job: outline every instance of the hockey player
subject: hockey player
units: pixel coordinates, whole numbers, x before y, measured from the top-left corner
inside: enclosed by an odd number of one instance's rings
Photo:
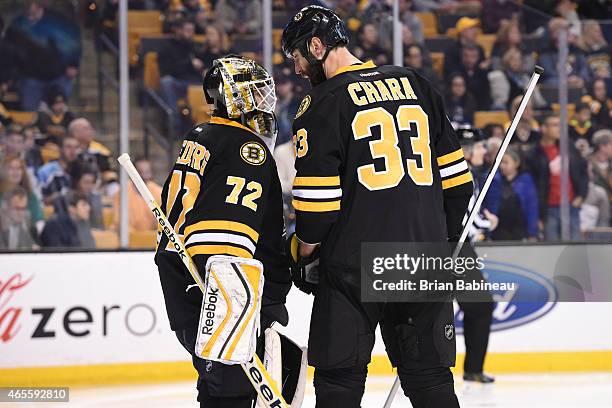
[[[360,247],[362,242],[446,241],[458,237],[472,189],[472,179],[457,139],[444,111],[441,97],[426,80],[410,69],[392,66],[376,66],[371,62],[361,62],[347,50],[348,37],[345,25],[331,10],[316,6],[309,6],[299,11],[285,27],[282,38],[283,53],[294,61],[296,74],[309,79],[313,87],[301,103],[293,124],[297,173],[293,187],[293,201],[297,219],[296,232],[292,239],[292,275],[297,288],[315,293],[310,327],[308,353],[309,364],[315,367],[314,381],[317,408],[336,407],[355,408],[360,406],[375,337],[375,329],[379,322],[389,359],[397,369],[403,390],[415,408],[458,408],[450,367],[454,365],[455,345],[452,302],[424,303],[364,303],[360,301]],[[305,273],[305,266],[319,256],[319,281],[315,284]]]
[[[464,361],[463,380],[468,381],[487,383],[495,382],[493,377],[484,373],[483,368],[487,350],[494,305],[492,296],[487,290],[467,293],[457,293],[456,298],[463,313],[463,331],[466,351]],[[474,192],[469,204],[469,211],[472,209],[480,191],[478,179],[480,170],[484,163],[484,157],[486,153],[483,133],[478,129],[465,128],[457,131],[464,154],[474,178]],[[469,238],[471,242],[482,241],[488,232],[494,230],[498,222],[498,218],[486,208],[482,208],[481,213],[477,215],[469,231]],[[465,276],[467,281],[480,281],[484,280],[481,270],[474,268],[467,271]],[[496,197],[500,191],[495,178],[487,193],[487,197]],[[476,258],[476,254],[471,244],[466,243],[462,250],[469,257]]]
[[[261,326],[263,330],[275,321],[286,326],[288,318],[284,303],[291,284],[289,265],[283,252],[283,207],[281,187],[272,153],[276,135],[274,109],[276,99],[272,77],[263,68],[253,61],[237,56],[230,56],[216,60],[204,79],[203,86],[207,102],[215,107],[210,123],[197,125],[184,139],[181,152],[164,185],[162,196],[162,209],[182,239],[199,272],[203,274],[209,257],[216,255],[227,255],[241,259],[258,259],[263,265],[265,279],[261,312]],[[194,351],[202,302],[202,293],[194,283],[165,235],[161,233],[155,259],[158,268],[171,328],[176,334],[180,342],[193,356],[193,364],[199,375],[197,386],[199,406],[209,408],[229,407],[236,408],[251,408],[256,393],[239,365],[229,365],[202,359],[195,355]]]

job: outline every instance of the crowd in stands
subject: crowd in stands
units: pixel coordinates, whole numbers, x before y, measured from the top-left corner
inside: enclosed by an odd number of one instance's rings
[[[609,226],[612,195],[612,26],[597,21],[612,13],[610,2],[569,0],[399,0],[404,65],[426,77],[443,96],[450,121],[456,129],[480,127],[485,137],[465,153],[477,178],[483,181],[519,104],[535,63],[545,67],[545,73],[518,125],[510,148],[504,158],[482,213],[495,228],[483,232],[481,239],[502,240],[558,240],[560,236],[560,120],[557,102],[559,43],[566,36],[569,47],[566,69],[569,90],[570,190],[571,239],[583,239],[587,231]],[[112,164],[113,152],[98,142],[94,125],[70,110],[72,86],[81,62],[82,30],[74,21],[53,10],[52,0],[27,0],[22,12],[0,24],[0,203],[0,248],[27,249],[64,246],[95,247],[95,231],[118,229],[119,200],[116,169]],[[144,30],[138,40],[149,35],[164,38],[154,50],[158,81],[150,86],[173,113],[175,136],[194,125],[188,87],[201,85],[202,77],[214,59],[229,53],[240,53],[262,61],[261,1],[253,0],[128,0],[130,10],[159,12],[159,32]],[[276,110],[279,132],[276,155],[284,193],[289,197],[294,176],[291,122],[309,85],[292,74],[293,66],[278,50],[279,35],[287,18],[308,2],[296,0],[273,0],[274,70],[278,101]],[[391,0],[320,0],[320,4],[331,7],[347,22],[351,40],[349,48],[359,58],[381,64],[393,63]],[[118,0],[89,0],[95,7],[96,33],[104,33],[116,41]],[[142,231],[155,230],[155,224],[131,184],[128,191],[130,229]],[[13,121],[2,100],[10,92],[18,94],[17,110],[36,112],[33,119],[20,124]],[[147,51],[141,41],[135,48],[133,80],[142,80]],[[162,191],[154,181],[150,163],[142,158],[136,165],[156,196]],[[286,215],[289,225],[293,216],[288,198]]]

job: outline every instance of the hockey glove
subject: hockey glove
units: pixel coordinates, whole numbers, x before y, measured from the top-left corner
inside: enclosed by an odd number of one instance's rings
[[[300,290],[308,294],[315,294],[318,281],[318,267],[319,263],[318,254],[318,248],[312,255],[307,258],[300,258],[299,255],[298,248],[299,242],[297,237],[294,233],[289,236],[287,243],[286,253],[290,261],[290,271],[294,285]]]

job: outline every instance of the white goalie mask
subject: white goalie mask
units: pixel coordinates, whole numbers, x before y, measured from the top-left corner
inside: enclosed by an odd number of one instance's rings
[[[274,112],[276,103],[275,86],[273,79],[265,69],[254,61],[238,56],[228,56],[214,61],[213,66],[207,74],[204,83],[205,92],[208,102],[215,105],[215,110],[219,109],[221,104],[229,119],[237,120],[255,132],[265,143],[272,152],[274,148],[277,132],[276,120]]]

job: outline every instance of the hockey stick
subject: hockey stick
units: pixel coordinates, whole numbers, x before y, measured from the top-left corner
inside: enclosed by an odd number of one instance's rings
[[[535,65],[534,71],[528,84],[527,89],[521,101],[518,109],[507,131],[502,144],[496,155],[494,163],[488,174],[484,184],[468,217],[464,225],[458,242],[452,256],[453,259],[457,258],[466,240],[471,226],[479,211],[483,201],[509,144],[517,126],[530,98],[541,75],[545,71],[542,67]],[[384,404],[384,408],[390,408],[400,385],[399,377],[396,376],[392,387]]]
[[[196,266],[186,250],[184,244],[174,229],[171,225],[142,178],[134,166],[128,154],[124,153],[117,160],[127,173],[130,178],[154,215],[162,230],[166,235],[187,269],[202,292],[205,292],[204,282],[198,272]],[[241,365],[247,377],[253,386],[260,398],[268,408],[289,408],[277,386],[268,373],[258,356],[255,354],[252,360]]]

